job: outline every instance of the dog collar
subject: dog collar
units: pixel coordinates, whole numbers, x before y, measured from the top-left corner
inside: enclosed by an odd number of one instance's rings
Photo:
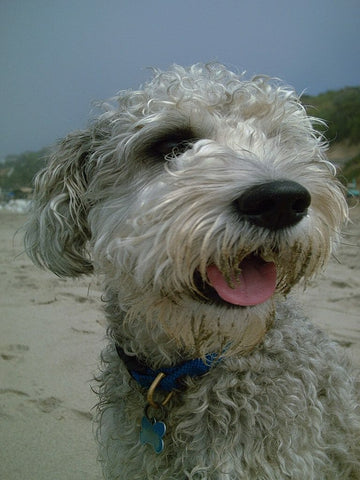
[[[185,377],[193,377],[202,376],[208,372],[213,366],[221,361],[222,357],[216,353],[207,354],[204,359],[198,358],[185,361],[175,366],[162,368],[154,370],[147,366],[136,357],[127,355],[119,345],[116,345],[116,349],[119,356],[125,364],[131,376],[143,387],[150,388],[161,372],[164,376],[158,384],[157,388],[165,392],[170,392],[183,389],[182,379]]]
[[[120,346],[116,343],[116,349],[119,356],[126,366],[131,376],[143,387],[148,388],[147,397],[147,402],[144,409],[144,414],[141,422],[140,439],[142,445],[148,444],[152,446],[156,453],[161,453],[164,448],[164,442],[163,438],[166,432],[166,424],[162,421],[157,421],[155,417],[150,417],[148,411],[151,406],[156,410],[160,408],[165,407],[175,391],[184,389],[184,385],[182,381],[185,377],[195,377],[204,375],[214,366],[222,360],[222,356],[216,353],[207,354],[204,360],[200,358],[185,361],[175,366],[154,370],[147,366],[136,357],[127,355]],[[168,394],[160,404],[153,400],[153,394],[157,388]]]

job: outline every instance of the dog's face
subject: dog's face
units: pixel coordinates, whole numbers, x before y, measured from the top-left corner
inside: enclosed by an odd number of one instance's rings
[[[86,131],[72,134],[59,145],[46,169],[37,179],[33,215],[26,234],[27,249],[34,259],[60,275],[77,275],[95,270],[104,275],[108,294],[125,315],[128,330],[148,327],[148,332],[166,332],[178,349],[185,348],[197,356],[232,343],[232,350],[247,351],[259,342],[272,320],[276,301],[302,279],[307,280],[325,264],[346,214],[346,204],[332,168],[325,159],[322,144],[303,108],[293,93],[262,78],[246,81],[218,65],[198,66],[186,69],[176,66],[170,72],[160,73],[141,91],[124,93],[117,98],[117,106],[109,109]]]

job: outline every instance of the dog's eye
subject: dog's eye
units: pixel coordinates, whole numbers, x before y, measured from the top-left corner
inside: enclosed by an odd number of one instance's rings
[[[156,146],[156,152],[162,156],[165,157],[168,155],[178,155],[182,154],[191,147],[191,142],[186,140],[181,141],[179,142],[175,140],[168,140],[161,143]]]
[[[158,157],[165,158],[168,156],[174,156],[183,154],[186,151],[191,148],[193,144],[196,139],[189,135],[178,134],[173,136],[168,136],[159,140],[152,145],[150,149],[151,153]]]

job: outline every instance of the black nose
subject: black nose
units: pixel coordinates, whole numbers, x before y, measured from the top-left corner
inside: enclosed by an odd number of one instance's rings
[[[235,201],[235,205],[240,215],[251,223],[271,230],[275,230],[292,226],[298,223],[303,217],[307,215],[307,210],[311,202],[311,196],[306,188],[294,181],[283,180],[279,180],[253,186],[246,191]]]

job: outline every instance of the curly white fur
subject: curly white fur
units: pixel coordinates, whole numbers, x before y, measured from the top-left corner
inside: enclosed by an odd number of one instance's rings
[[[75,276],[94,271],[104,276],[106,309],[109,325],[109,345],[102,354],[104,369],[100,376],[99,439],[105,479],[187,479],[230,480],[245,479],[340,480],[360,478],[360,428],[357,387],[350,368],[332,343],[302,317],[298,307],[285,297],[298,281],[305,282],[323,267],[339,237],[340,227],[348,215],[344,196],[325,155],[325,145],[313,127],[315,119],[309,118],[293,91],[263,76],[247,80],[216,64],[185,67],[175,66],[167,72],[155,71],[154,78],[139,91],[123,91],[86,130],[73,133],[59,143],[46,169],[37,177],[32,217],[27,224],[26,249],[35,262],[62,276]],[[115,343],[153,368],[165,367],[212,352],[222,352],[224,359],[202,378],[188,379],[185,391],[175,394],[169,405],[158,415],[167,423],[166,449],[159,455],[139,443],[140,424],[146,402],[144,390],[133,380],[115,350]],[[256,226],[238,214],[233,204],[252,186],[285,179],[302,185],[312,196],[307,216],[291,228],[271,229]],[[199,283],[208,284],[207,267],[215,263],[229,283],[243,259],[252,253],[276,264],[277,288],[269,299],[255,306],[237,307],[206,298],[199,290]]]

